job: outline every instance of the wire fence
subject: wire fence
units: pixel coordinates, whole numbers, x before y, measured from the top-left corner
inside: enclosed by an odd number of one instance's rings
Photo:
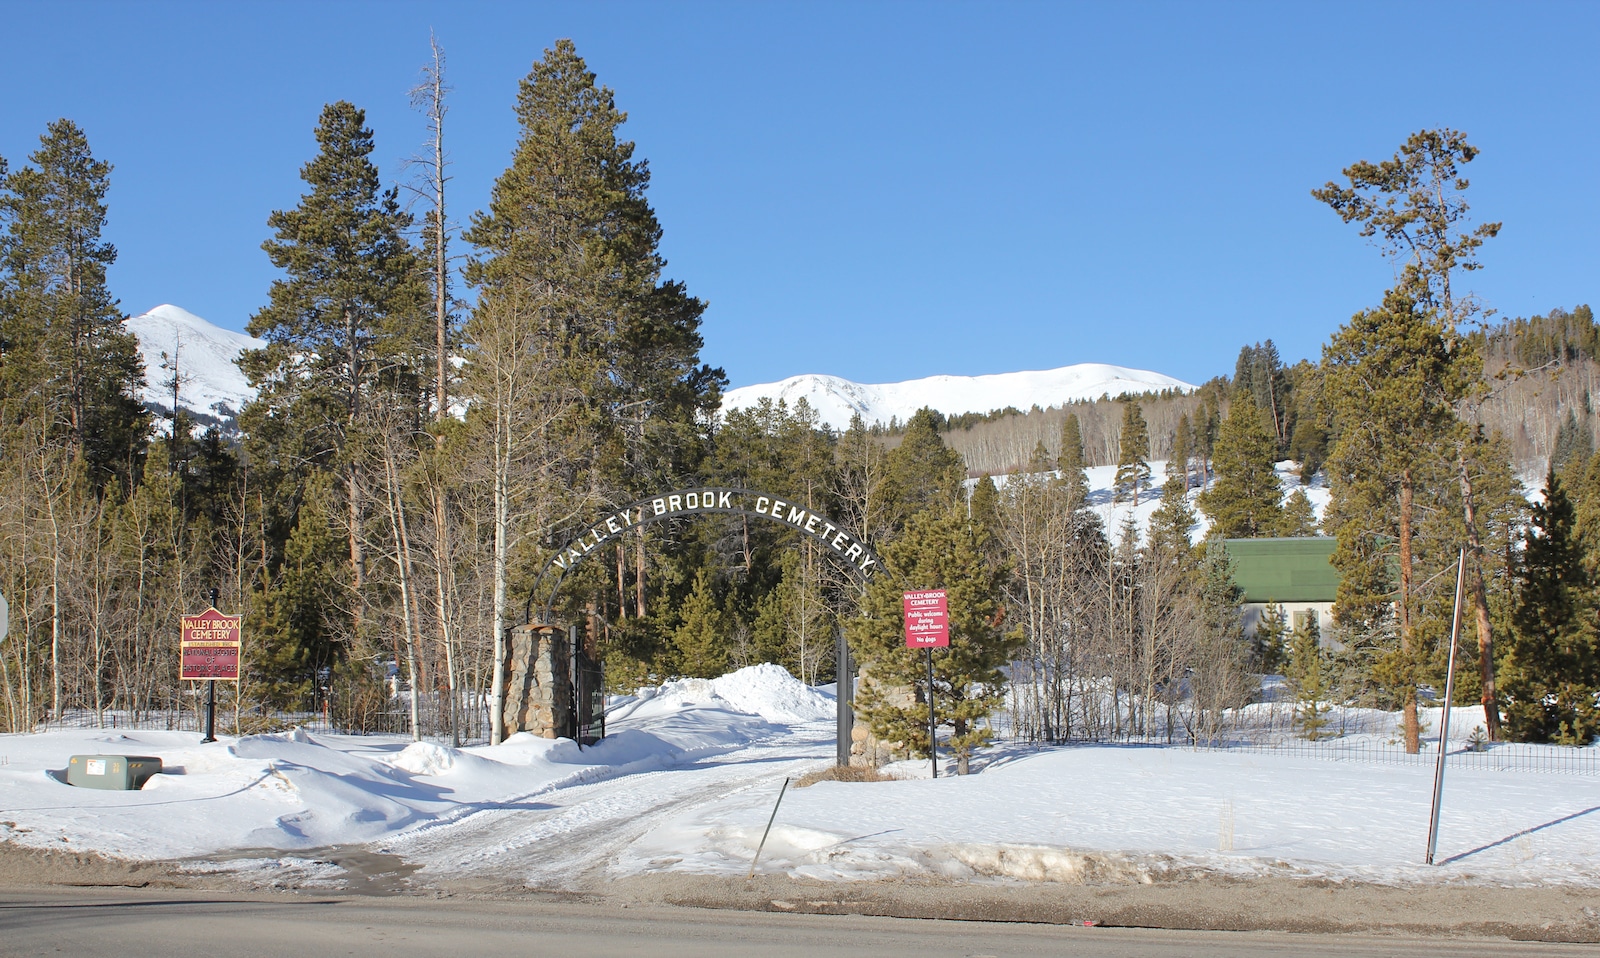
[[[1593,747],[1578,748],[1517,743],[1494,743],[1477,747],[1452,745],[1446,756],[1446,768],[1451,771],[1518,772],[1576,775],[1600,775],[1600,751]],[[1438,757],[1437,742],[1425,742],[1419,753],[1408,753],[1403,745],[1380,742],[1339,742],[1281,741],[1277,742],[1238,742],[1198,747],[1202,751],[1270,755],[1372,765],[1434,767]]]

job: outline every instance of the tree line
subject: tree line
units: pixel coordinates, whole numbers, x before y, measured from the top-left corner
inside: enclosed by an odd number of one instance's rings
[[[860,708],[881,740],[925,752],[926,678],[900,641],[899,588],[949,588],[959,611],[932,688],[963,768],[1010,682],[1018,731],[1039,739],[1157,734],[1215,738],[1271,671],[1285,668],[1311,707],[1333,700],[1400,707],[1415,748],[1417,688],[1439,683],[1448,615],[1443,569],[1467,547],[1475,634],[1457,686],[1484,703],[1489,733],[1577,743],[1593,736],[1596,644],[1592,579],[1600,550],[1600,473],[1587,406],[1575,407],[1542,503],[1530,512],[1517,490],[1508,440],[1481,416],[1539,364],[1593,362],[1594,322],[1585,309],[1486,334],[1471,329],[1481,306],[1454,288],[1498,225],[1469,226],[1460,167],[1477,152],[1454,130],[1417,133],[1390,162],[1354,165],[1316,195],[1402,263],[1397,284],[1335,334],[1320,362],[1285,367],[1270,341],[1243,348],[1236,369],[1189,395],[1135,397],[1065,408],[1056,429],[1005,470],[974,468],[955,436],[1006,421],[918,412],[908,423],[828,431],[802,402],[719,413],[724,373],[701,362],[703,301],[666,273],[646,162],[621,132],[627,118],[567,40],[540,58],[517,90],[518,143],[488,202],[459,228],[448,193],[446,60],[436,43],[413,97],[430,133],[404,184],[384,186],[363,110],[342,100],[321,110],[299,204],[269,214],[263,250],[279,272],[247,328],[267,343],[239,360],[257,393],[239,416],[240,441],[195,428],[180,409],[160,424],[135,399],[149,377],[182,396],[182,350],[146,371],[105,279],[117,251],[102,239],[110,169],[71,120],[52,123],[26,164],[0,167],[0,511],[12,634],[0,647],[4,728],[21,731],[75,712],[169,717],[199,700],[177,681],[176,622],[213,588],[246,621],[245,675],[226,702],[241,732],[317,710],[342,727],[497,740],[506,628],[520,622],[533,576],[568,532],[593,516],[663,489],[717,484],[767,490],[842,521],[877,547],[895,572],[861,591],[825,550],[783,526],[723,515],[640,527],[568,576],[554,610],[605,663],[612,688],[775,661],[809,683],[832,680],[834,630],[844,629],[869,675]],[[1314,534],[1338,536],[1339,616],[1325,642],[1268,628],[1247,643],[1222,538]],[[1161,500],[1147,531],[1103,528],[1090,506],[1085,467],[1116,463],[1118,500]],[[1333,492],[1321,524],[1303,494],[1284,499],[1273,464],[1288,457]],[[1159,490],[1149,462],[1170,462]],[[1212,536],[1196,546],[1200,509]]]

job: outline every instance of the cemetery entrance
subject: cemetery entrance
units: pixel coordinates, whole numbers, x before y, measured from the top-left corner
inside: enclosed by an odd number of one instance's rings
[[[706,487],[675,490],[647,497],[596,519],[558,549],[539,574],[527,600],[524,624],[510,629],[506,639],[506,659],[500,677],[505,691],[494,704],[503,718],[506,735],[524,730],[545,737],[570,737],[582,744],[591,744],[604,736],[603,672],[592,635],[575,625],[554,622],[553,602],[567,574],[586,558],[635,528],[664,520],[707,514],[739,514],[781,523],[824,546],[861,585],[884,571],[880,557],[859,535],[820,513],[771,493],[734,488]],[[853,719],[850,657],[841,632],[836,637],[841,764],[848,761],[850,723]]]

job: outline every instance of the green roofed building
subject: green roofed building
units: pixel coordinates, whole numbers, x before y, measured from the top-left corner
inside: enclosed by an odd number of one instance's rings
[[[1324,631],[1330,623],[1340,575],[1330,561],[1337,541],[1331,537],[1296,537],[1285,538],[1225,539],[1224,545],[1232,563],[1235,583],[1244,591],[1244,620],[1246,633],[1253,633],[1263,610],[1275,601],[1284,611],[1287,625],[1297,627],[1310,616]]]

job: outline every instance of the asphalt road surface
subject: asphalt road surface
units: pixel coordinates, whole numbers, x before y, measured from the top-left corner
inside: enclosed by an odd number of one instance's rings
[[[1264,958],[1268,956],[1341,956],[1345,958],[1450,958],[1595,955],[1595,946],[1480,939],[1429,939],[1236,932],[1197,932],[704,910],[656,906],[624,907],[544,899],[518,903],[453,899],[219,895],[208,891],[96,889],[0,891],[0,956],[149,954],[170,958],[354,956],[518,956],[687,958],[887,955],[944,956],[1063,956],[1067,958]]]

